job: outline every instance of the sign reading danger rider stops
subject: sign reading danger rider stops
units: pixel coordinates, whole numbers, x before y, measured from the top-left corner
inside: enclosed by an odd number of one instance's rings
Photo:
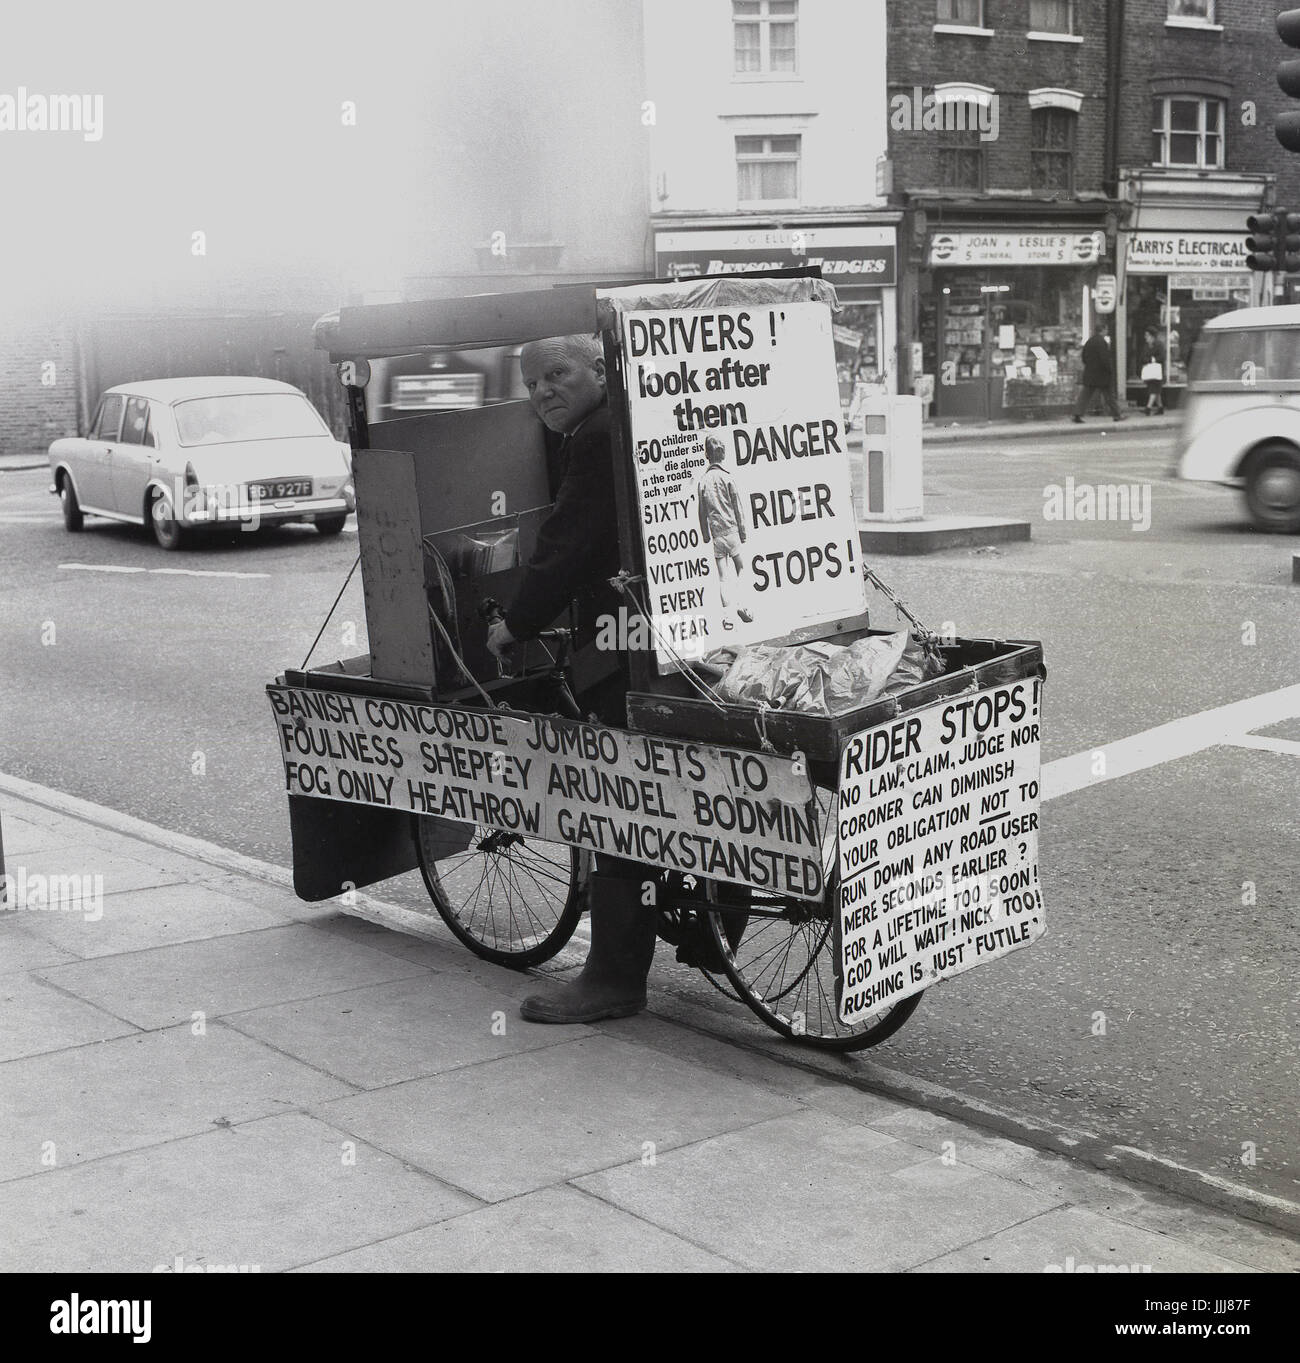
[[[1040,772],[1039,679],[1032,678],[944,700],[848,738],[842,751],[839,777],[837,927],[843,986],[840,1020],[851,1025],[935,983],[1033,942],[1045,931],[1038,870]]]
[[[776,638],[805,625],[856,615],[866,608],[858,531],[854,514],[847,437],[841,413],[830,308],[823,302],[803,301],[748,307],[630,311],[622,320],[640,528],[645,560],[646,618],[661,672],[717,649]]]

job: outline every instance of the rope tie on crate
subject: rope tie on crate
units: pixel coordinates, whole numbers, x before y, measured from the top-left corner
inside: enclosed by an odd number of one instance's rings
[[[775,754],[778,750],[768,737],[766,725],[766,716],[771,707],[765,700],[759,700],[756,704],[757,714],[755,724],[761,750]]]
[[[632,588],[632,583],[644,580],[621,570],[618,575],[609,579],[610,585],[629,600],[636,611],[646,622],[657,645],[663,649],[679,667],[680,673],[700,696],[721,712],[726,704],[715,690],[700,678],[690,666],[663,637],[650,615],[647,606],[643,605]]]
[[[430,618],[439,632],[450,653],[460,669],[462,675],[468,679],[483,699],[489,709],[498,708],[468,668],[452,641],[446,628],[431,604],[428,608]]]
[[[867,566],[863,565],[863,575],[911,624],[915,636],[932,667],[940,674],[943,670],[943,662],[939,647],[939,637],[921,622],[918,618],[886,584]]]

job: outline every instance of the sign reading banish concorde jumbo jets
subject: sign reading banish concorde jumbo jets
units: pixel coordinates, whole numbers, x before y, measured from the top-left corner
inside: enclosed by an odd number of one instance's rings
[[[723,647],[777,638],[796,628],[858,614],[865,609],[865,593],[828,305],[807,301],[703,310],[642,310],[624,314],[623,337],[650,629],[661,671]]]
[[[589,725],[553,716],[522,716],[275,685],[267,690],[275,714],[288,794],[429,815],[457,823],[506,830],[540,842],[552,842],[802,899],[821,900],[823,889],[822,832],[807,773],[794,759]]]

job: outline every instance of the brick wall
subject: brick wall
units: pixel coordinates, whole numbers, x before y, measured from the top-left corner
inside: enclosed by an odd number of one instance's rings
[[[890,96],[909,94],[916,85],[928,94],[937,82],[964,81],[992,88],[999,96],[998,137],[986,143],[986,193],[1026,192],[1030,182],[1031,111],[1026,97],[1031,89],[1055,86],[1084,95],[1076,126],[1075,192],[1101,192],[1105,159],[1107,49],[1106,0],[1078,0],[1076,28],[1083,37],[1081,44],[1029,40],[1029,0],[985,0],[985,25],[993,29],[992,37],[933,32],[937,7],[932,0],[888,0],[889,38],[888,79]],[[890,154],[895,163],[895,190],[912,194],[939,186],[937,133],[890,128]]]
[[[1126,0],[1122,48],[1123,88],[1120,109],[1120,164],[1129,168],[1152,165],[1152,79],[1199,75],[1227,82],[1232,90],[1227,102],[1225,166],[1227,172],[1276,173],[1278,201],[1293,210],[1300,207],[1300,156],[1285,151],[1276,140],[1272,126],[1278,112],[1300,108],[1300,102],[1283,95],[1275,80],[1278,61],[1298,55],[1281,42],[1274,25],[1277,12],[1285,7],[1276,0],[1218,0],[1216,17],[1222,25],[1221,32],[1166,27],[1167,0]]]
[[[78,407],[78,382],[75,346],[71,329],[57,324],[15,323],[0,320],[0,454],[44,454],[52,440],[77,433]]]

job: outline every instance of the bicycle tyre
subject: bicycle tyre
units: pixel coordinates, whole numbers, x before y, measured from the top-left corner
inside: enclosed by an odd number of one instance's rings
[[[432,832],[433,822],[414,814],[416,841],[422,878],[436,910],[453,934],[480,958],[520,971],[552,959],[572,937],[583,912],[585,883],[590,869],[590,855],[577,849],[485,827],[475,827],[467,850],[436,858],[426,831]]]
[[[729,980],[743,1002],[768,1026],[793,1043],[842,1053],[875,1047],[892,1036],[915,1012],[924,990],[883,1008],[852,1026],[839,1021],[834,916],[838,891],[834,832],[838,801],[837,793],[817,787],[822,828],[830,831],[823,841],[824,894],[820,902],[798,900],[730,884],[713,884],[711,894],[720,902],[748,906],[751,913],[741,934],[726,929],[729,910],[710,910],[708,928]]]

